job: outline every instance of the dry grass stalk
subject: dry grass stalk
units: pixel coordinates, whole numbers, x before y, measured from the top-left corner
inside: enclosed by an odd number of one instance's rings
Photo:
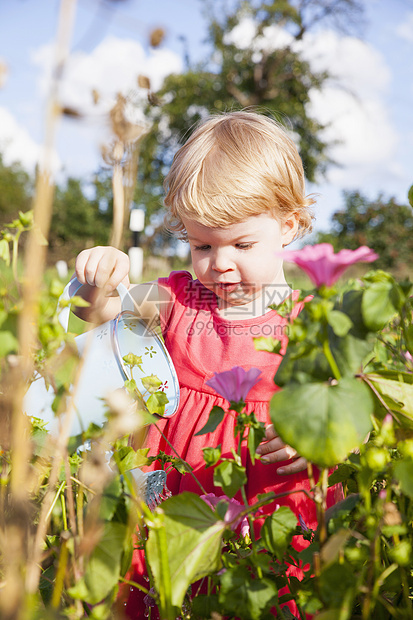
[[[27,482],[30,472],[30,460],[32,453],[30,435],[29,420],[22,412],[23,399],[26,388],[26,378],[32,374],[33,364],[32,354],[36,344],[38,316],[39,311],[38,300],[45,265],[46,249],[44,240],[48,235],[51,217],[53,196],[52,153],[55,135],[60,113],[58,102],[58,87],[63,68],[67,57],[76,8],[76,0],[61,0],[56,46],[55,67],[48,99],[44,148],[44,159],[37,177],[35,196],[33,205],[35,226],[29,235],[25,253],[24,274],[22,293],[23,308],[19,318],[18,332],[21,366],[19,379],[16,384],[12,415],[11,448],[11,518],[4,531],[5,538],[14,549],[8,549],[4,569],[5,582],[0,592],[0,617],[5,618],[18,618],[24,615],[24,600],[26,590],[24,580],[27,564],[27,556],[34,544],[31,536],[32,520],[29,514],[30,500]],[[28,569],[26,586],[33,593],[38,585],[39,568],[33,569],[33,562],[32,569]],[[40,523],[38,530],[43,531]]]
[[[131,118],[130,109],[134,105],[125,97],[119,93],[115,104],[110,112],[111,127],[115,137],[115,141],[111,150],[103,149],[102,153],[105,160],[113,166],[112,184],[113,194],[113,226],[109,245],[120,248],[122,244],[123,233],[126,227],[127,217],[135,186],[137,177],[139,150],[139,143],[149,129],[149,125],[140,120],[136,121]]]

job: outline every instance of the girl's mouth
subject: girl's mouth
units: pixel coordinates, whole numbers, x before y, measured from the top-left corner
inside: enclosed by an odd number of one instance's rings
[[[236,283],[217,283],[218,288],[226,292],[232,292],[234,291],[238,288],[240,283],[238,282]]]

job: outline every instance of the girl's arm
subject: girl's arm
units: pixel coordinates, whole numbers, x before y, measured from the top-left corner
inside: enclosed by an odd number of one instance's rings
[[[127,287],[134,301],[137,314],[152,326],[159,324],[159,297],[158,286],[156,282],[131,285],[129,279],[129,256],[113,247],[98,246],[81,252],[76,259],[75,274],[78,280],[85,285],[76,293],[89,302],[90,306],[86,308],[75,308],[74,313],[84,320],[98,324],[105,322],[115,317],[121,311],[121,304],[115,288],[121,283]]]

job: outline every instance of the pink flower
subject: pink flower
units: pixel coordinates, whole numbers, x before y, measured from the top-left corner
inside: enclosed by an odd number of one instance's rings
[[[224,523],[231,523],[231,529],[234,531],[240,525],[240,533],[244,538],[249,532],[249,524],[246,515],[242,518],[237,516],[245,509],[237,500],[229,498],[225,495],[218,497],[213,493],[208,493],[210,494],[200,496],[210,507],[213,511],[220,501],[224,501],[228,503],[228,507],[224,519]]]
[[[285,251],[282,255],[287,262],[293,262],[306,272],[314,284],[318,287],[322,285],[332,286],[349,266],[358,262],[371,262],[377,259],[378,255],[372,250],[366,246],[362,246],[355,250],[344,249],[335,254],[332,245],[328,243],[324,243],[312,246],[305,246],[303,249],[295,251]]]
[[[214,389],[217,393],[230,402],[233,401],[235,402],[244,401],[249,392],[260,380],[261,371],[255,367],[247,371],[241,367],[237,366],[228,371],[213,374],[215,376],[205,383]]]

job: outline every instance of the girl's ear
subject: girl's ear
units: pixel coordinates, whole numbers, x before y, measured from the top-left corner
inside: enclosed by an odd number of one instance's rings
[[[299,216],[297,212],[293,212],[285,219],[282,225],[282,238],[283,246],[289,245],[293,241],[297,234],[299,226]]]

